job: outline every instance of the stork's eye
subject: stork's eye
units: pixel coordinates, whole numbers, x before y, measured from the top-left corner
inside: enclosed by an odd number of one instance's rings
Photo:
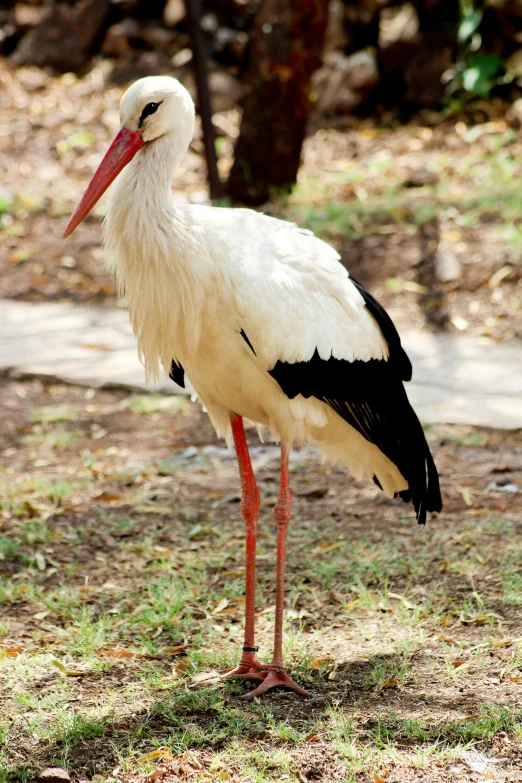
[[[144,108],[141,114],[139,122],[139,127],[141,128],[146,117],[156,112],[162,101],[158,102],[152,102],[147,104]]]

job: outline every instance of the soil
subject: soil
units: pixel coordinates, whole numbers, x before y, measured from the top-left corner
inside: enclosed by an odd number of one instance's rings
[[[182,723],[194,727],[192,747],[163,766],[162,781],[215,779],[216,753],[222,753],[223,780],[253,781],[235,761],[229,739],[197,740],[198,732],[214,730],[219,709],[248,720],[241,737],[243,753],[280,749],[290,754],[298,780],[347,780],[346,762],[328,737],[331,709],[345,711],[359,746],[382,742],[382,730],[399,731],[391,781],[483,780],[468,756],[420,765],[412,759],[418,744],[396,727],[419,718],[440,729],[443,742],[472,723],[488,704],[517,712],[522,706],[519,644],[522,633],[519,599],[506,599],[506,562],[516,575],[522,531],[522,434],[446,426],[428,432],[441,477],[445,512],[422,529],[415,526],[410,507],[385,498],[371,482],[353,480],[343,469],[323,464],[312,450],[294,452],[291,463],[294,503],[289,542],[286,634],[294,637],[293,653],[287,651],[298,679],[315,692],[311,701],[278,691],[256,706],[245,705],[242,686],[214,685],[207,702],[218,694],[220,707],[193,706],[189,679],[158,686],[143,680],[151,663],[168,679],[174,658],[162,651],[180,644],[191,661],[214,655],[235,662],[241,639],[241,608],[243,555],[237,472],[233,455],[217,442],[204,412],[190,402],[181,410],[148,408],[143,399],[118,392],[3,380],[0,386],[0,462],[4,474],[0,538],[22,536],[20,550],[0,560],[5,586],[0,615],[8,657],[2,675],[9,681],[18,654],[26,656],[26,671],[14,690],[3,690],[1,711],[22,739],[8,743],[5,753],[12,768],[25,769],[29,777],[58,757],[78,780],[110,773],[123,783],[140,780],[134,759],[162,744],[171,745]],[[258,642],[265,657],[269,652],[273,624],[275,539],[270,509],[278,493],[278,449],[248,431],[263,503],[259,546]],[[64,740],[42,741],[27,729],[35,708],[13,697],[20,691],[52,705],[52,696],[67,679],[67,710],[78,716],[107,701],[113,710],[101,733],[64,745]],[[192,616],[189,627],[181,621],[124,625],[122,617],[140,612],[150,583],[160,574],[185,580],[192,592],[181,616]],[[71,640],[81,643],[71,614],[47,597],[74,593],[90,617],[114,617],[114,628],[91,656],[71,651]],[[508,730],[474,746],[493,760],[496,780],[521,781],[522,739]],[[281,721],[305,734],[294,744],[274,733]],[[79,674],[70,676],[49,666],[49,652]],[[66,481],[69,490],[50,502],[50,488]],[[91,660],[107,661],[107,649],[125,651],[97,669]],[[41,541],[32,521],[44,520],[49,532]],[[354,779],[374,779],[370,761]],[[229,598],[228,609],[215,610],[222,589]],[[121,766],[132,737],[134,762]],[[283,779],[276,761],[265,779]],[[144,682],[129,702],[128,687]]]

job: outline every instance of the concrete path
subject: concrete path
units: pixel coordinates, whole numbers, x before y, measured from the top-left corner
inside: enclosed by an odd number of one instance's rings
[[[60,303],[37,304],[0,300],[0,372],[17,377],[25,375],[58,379],[89,386],[112,384],[136,389],[157,388],[171,392],[184,392],[167,379],[155,388],[145,386],[144,370],[137,357],[136,345],[125,310],[81,307]],[[403,343],[413,363],[414,381],[407,385],[408,394],[421,420],[427,423],[456,423],[482,425],[500,428],[522,428],[522,341],[497,344],[483,338],[436,334],[400,329]]]

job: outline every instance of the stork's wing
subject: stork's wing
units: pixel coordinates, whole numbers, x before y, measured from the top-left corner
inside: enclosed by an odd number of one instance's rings
[[[398,493],[404,500],[413,503],[419,523],[425,523],[427,511],[441,511],[442,504],[437,471],[420,423],[408,400],[403,383],[411,379],[412,369],[395,327],[387,313],[359,282],[349,276],[332,249],[312,236],[308,236],[309,256],[300,261],[293,256],[278,259],[256,283],[257,305],[250,296],[250,307],[243,311],[241,329],[252,350],[290,399],[300,395],[306,398],[314,397],[326,403],[370,442],[376,445],[398,468],[408,483],[408,489]]]

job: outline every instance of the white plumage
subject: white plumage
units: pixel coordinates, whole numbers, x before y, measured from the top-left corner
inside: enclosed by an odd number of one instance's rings
[[[342,461],[356,477],[376,475],[388,497],[408,486],[396,467],[326,404],[316,399],[288,398],[268,372],[278,361],[293,362],[309,360],[316,349],[323,360],[332,357],[349,360],[387,359],[388,345],[335,251],[312,234],[286,222],[245,209],[231,209],[175,204],[171,189],[172,177],[192,138],[194,113],[191,98],[179,83],[166,77],[138,81],[125,95],[121,108],[122,125],[129,127],[137,115],[136,105],[144,87],[154,86],[146,101],[171,95],[172,129],[144,147],[125,169],[113,187],[107,213],[104,236],[131,319],[148,378],[156,380],[163,368],[169,371],[172,359],[182,366],[205,407],[219,435],[231,442],[230,417],[231,411],[269,428],[276,437],[288,443],[312,441],[331,459]],[[243,329],[255,349],[255,356],[239,333]]]
[[[174,202],[171,187],[174,172],[188,148],[194,129],[194,105],[187,91],[175,79],[154,76],[134,83],[121,101],[122,128],[70,222],[66,235],[83,219],[111,181],[120,173],[111,193],[104,229],[104,240],[117,276],[120,293],[124,296],[148,378],[155,379],[176,364],[178,373],[186,373],[207,411],[218,434],[231,443],[234,415],[267,427],[288,448],[295,442],[312,441],[330,459],[343,462],[355,477],[372,476],[390,498],[400,492],[405,500],[413,500],[419,521],[424,522],[427,511],[441,508],[436,470],[418,422],[403,391],[402,380],[408,380],[411,369],[395,329],[380,307],[360,285],[352,281],[335,250],[306,230],[250,210],[181,205]]]

